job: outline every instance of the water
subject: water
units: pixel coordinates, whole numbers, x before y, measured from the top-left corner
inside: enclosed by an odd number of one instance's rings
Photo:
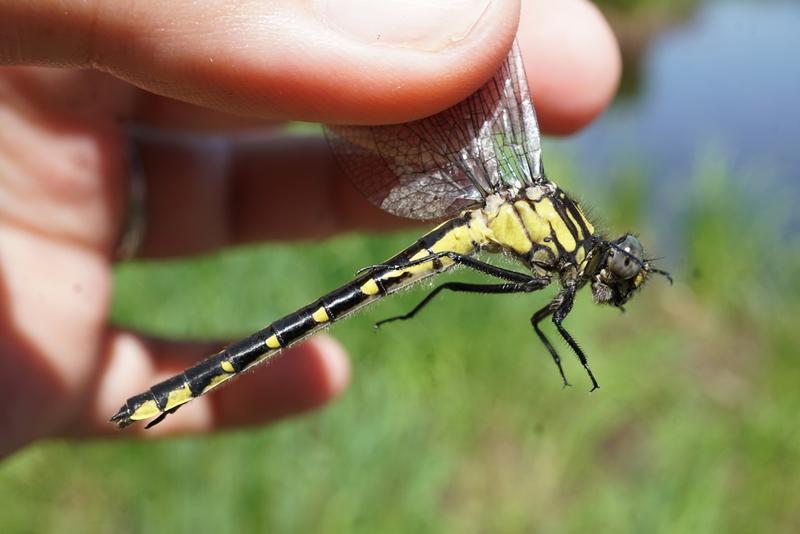
[[[662,222],[679,217],[677,205],[660,202],[665,196],[678,197],[701,162],[717,158],[733,175],[759,181],[753,190],[766,203],[772,190],[764,185],[778,186],[782,198],[788,195],[800,198],[800,24],[800,2],[713,1],[702,5],[688,21],[657,36],[645,54],[640,91],[634,98],[619,101],[598,121],[578,136],[554,143],[574,156],[588,176],[603,177],[619,171],[632,161],[651,174],[653,199]]]

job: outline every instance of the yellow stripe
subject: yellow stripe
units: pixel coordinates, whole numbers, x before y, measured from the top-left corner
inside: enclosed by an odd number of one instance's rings
[[[133,421],[147,419],[157,415],[162,412],[158,408],[156,403],[152,400],[148,400],[138,407],[130,417],[129,419]]]
[[[205,393],[216,387],[223,382],[231,378],[234,375],[226,374],[222,374],[212,378],[209,384],[203,389],[203,393]]]
[[[580,246],[582,247],[579,247],[575,254],[575,260],[578,265],[581,265],[584,261],[586,257],[584,246]]]
[[[360,287],[361,292],[366,295],[371,296],[378,294],[380,291],[375,279],[371,279]]]
[[[192,399],[192,393],[187,383],[182,387],[174,390],[169,393],[164,411],[167,411],[175,407],[185,403]]]
[[[489,222],[489,227],[493,232],[495,240],[502,245],[507,246],[520,254],[524,254],[531,250],[532,244],[528,238],[520,218],[516,213],[510,204],[504,204],[500,208],[496,217]]]
[[[320,323],[329,322],[330,318],[327,312],[324,307],[320,307],[312,314],[312,318],[313,318],[315,322]]]
[[[585,214],[580,206],[576,204],[576,206],[580,215],[583,220],[587,229],[590,234],[594,234],[594,228],[592,224],[590,223]]]
[[[570,210],[565,210],[567,214],[568,217],[572,223],[576,230],[579,239],[583,239],[587,236],[583,236],[582,230],[580,226],[573,216]]]
[[[246,368],[248,369],[259,364],[260,363],[269,358],[271,358],[276,355],[273,353],[267,353],[265,354],[260,356],[250,365]]]
[[[465,224],[453,228],[442,235],[430,246],[430,250],[426,249],[420,250],[409,258],[409,261],[423,260],[437,253],[446,252],[452,252],[460,254],[472,254],[475,250],[474,243],[486,243],[485,225],[475,230],[469,225]],[[417,276],[427,274],[434,270],[434,259],[412,266],[383,273],[378,277],[382,281],[388,281],[392,279],[409,275]],[[373,295],[379,292],[377,285],[373,288],[373,281],[369,281],[359,288],[365,295]],[[453,259],[444,256],[437,259],[443,269],[453,265]],[[445,222],[427,235],[430,235],[449,222]]]
[[[227,361],[222,361],[220,365],[223,371],[227,373],[233,373],[235,370],[231,362]]]
[[[276,335],[272,335],[267,339],[265,343],[268,348],[271,349],[277,349],[281,347],[280,343]]]
[[[433,261],[428,262],[424,262],[414,266],[388,272],[380,275],[381,280],[388,281],[389,279],[403,276],[407,274],[414,274],[427,272],[432,270],[433,266]],[[411,261],[415,261],[426,258],[431,256],[431,253],[426,249],[422,249],[408,259]]]
[[[572,252],[576,247],[576,243],[565,222],[558,214],[549,198],[546,197],[535,203],[535,209],[538,214],[549,223],[555,233],[556,238],[561,244],[566,252]]]
[[[477,241],[473,231],[468,225],[461,225],[450,230],[431,246],[431,250],[435,253],[450,251],[462,254],[471,254],[474,250],[473,241]],[[452,263],[452,259],[445,257],[440,258],[444,266]]]
[[[517,201],[514,205],[519,213],[525,227],[532,241],[538,244],[545,245],[551,248],[556,253],[555,245],[551,242],[546,242],[544,239],[550,235],[550,228],[546,221],[534,211],[528,202],[524,201]]]

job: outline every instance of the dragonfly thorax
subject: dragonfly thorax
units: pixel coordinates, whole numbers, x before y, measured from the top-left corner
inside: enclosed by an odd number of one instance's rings
[[[577,204],[555,185],[549,182],[521,190],[513,194],[506,192],[490,195],[482,209],[477,210],[485,228],[487,243],[512,254],[540,275],[559,273],[570,267],[576,278],[583,269],[582,265],[587,256],[588,248],[593,242],[594,229]]]

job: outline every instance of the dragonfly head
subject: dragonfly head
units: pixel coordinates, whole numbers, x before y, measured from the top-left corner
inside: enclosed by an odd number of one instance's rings
[[[672,284],[672,279],[668,273],[659,269],[652,268],[644,256],[644,250],[638,238],[631,234],[626,234],[616,240],[604,242],[600,245],[602,251],[596,272],[592,278],[591,284],[593,297],[596,302],[620,307],[628,301],[637,289],[643,285],[650,273],[665,275]]]

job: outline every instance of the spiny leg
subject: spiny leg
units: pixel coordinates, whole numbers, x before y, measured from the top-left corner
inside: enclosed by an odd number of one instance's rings
[[[457,282],[450,282],[442,284],[434,289],[408,313],[401,315],[388,318],[375,323],[375,327],[377,328],[386,323],[394,321],[411,319],[437,295],[443,290],[446,289],[456,292],[492,294],[507,294],[534,291],[546,286],[550,280],[529,277],[528,281],[524,283],[490,284],[477,284]]]
[[[553,316],[552,320],[563,339],[566,341],[575,353],[591,379],[592,385],[591,391],[598,389],[599,385],[594,376],[589,366],[587,357],[578,344],[562,325],[562,322],[571,310],[573,305],[576,289],[572,286],[565,289],[561,294],[561,302],[557,309],[553,312]]]
[[[550,303],[536,312],[531,318],[531,323],[540,340],[546,347],[558,369],[565,387],[570,385],[565,375],[561,362],[561,358],[556,350],[539,327],[539,323],[544,319],[553,313]]]
[[[454,262],[454,264],[470,268],[482,273],[515,283],[524,284],[537,279],[530,275],[507,269],[502,268],[465,255],[450,251],[441,251],[415,260],[411,260],[398,264],[382,264],[366,267],[361,269],[356,273],[358,274],[375,269],[399,270],[434,261],[443,257],[447,257]]]

